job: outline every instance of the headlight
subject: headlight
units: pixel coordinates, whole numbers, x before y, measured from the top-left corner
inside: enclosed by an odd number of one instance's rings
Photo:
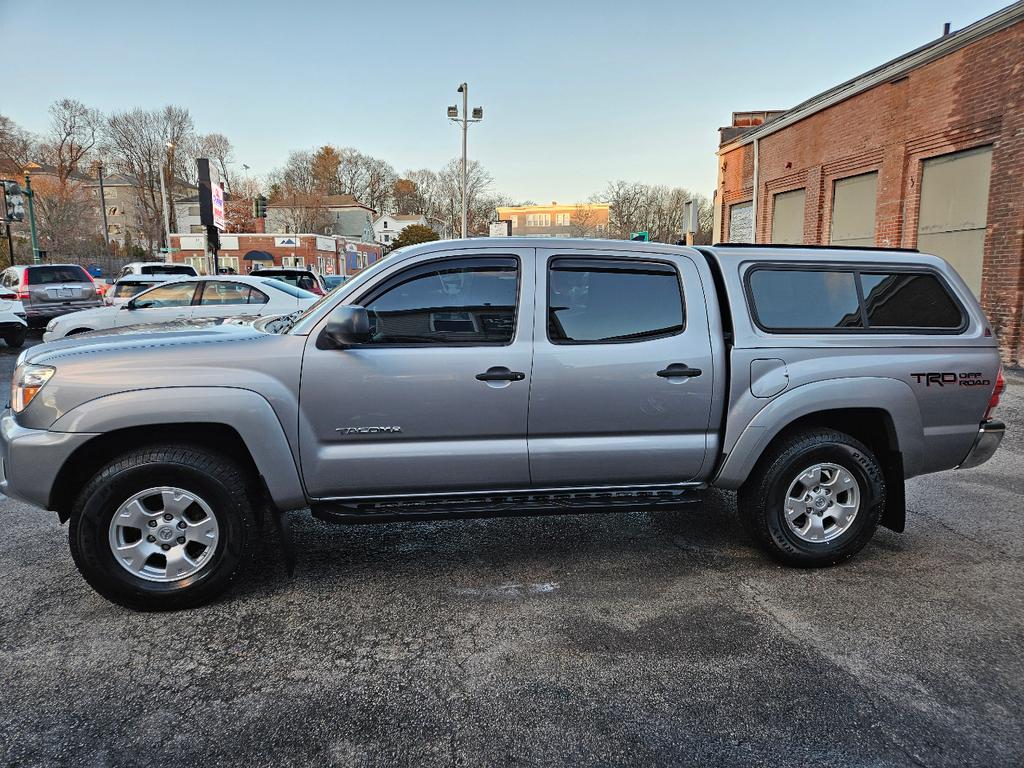
[[[14,374],[11,391],[11,408],[15,413],[19,413],[25,409],[55,372],[55,368],[49,366],[28,364],[18,366]]]

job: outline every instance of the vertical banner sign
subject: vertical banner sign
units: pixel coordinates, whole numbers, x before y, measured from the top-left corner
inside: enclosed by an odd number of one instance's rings
[[[218,230],[223,231],[226,227],[226,223],[223,188],[219,183],[211,182],[211,199],[213,220],[213,224]]]

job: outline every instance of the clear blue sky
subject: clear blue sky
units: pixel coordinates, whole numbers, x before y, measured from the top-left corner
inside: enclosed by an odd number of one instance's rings
[[[568,202],[586,198],[616,178],[683,186],[710,194],[714,186],[717,128],[728,123],[732,110],[784,108],[939,36],[946,20],[957,29],[1008,4],[1009,0],[860,0],[856,2],[778,0],[713,2],[548,2],[491,3],[449,0],[408,2],[180,0],[156,3],[145,0],[0,0],[0,29],[5,45],[0,111],[35,132],[45,129],[48,103],[69,96],[105,111],[178,103],[190,109],[199,132],[224,132],[235,145],[237,160],[261,174],[283,163],[289,150],[334,143],[386,158],[398,170],[439,166],[460,152],[459,133],[443,116],[461,80],[469,81],[471,105],[484,105],[486,120],[470,129],[470,155],[492,171],[496,189],[520,199]]]

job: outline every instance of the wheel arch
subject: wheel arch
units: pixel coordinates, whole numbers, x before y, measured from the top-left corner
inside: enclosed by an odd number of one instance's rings
[[[182,387],[124,392],[92,400],[70,411],[55,422],[50,429],[57,432],[91,433],[95,435],[76,449],[60,469],[51,489],[49,507],[66,519],[74,494],[92,474],[117,455],[139,447],[169,443],[197,445],[219,451],[240,462],[262,483],[272,503],[281,511],[305,506],[305,497],[297,464],[282,426],[268,401],[258,394],[249,390],[215,387]]]

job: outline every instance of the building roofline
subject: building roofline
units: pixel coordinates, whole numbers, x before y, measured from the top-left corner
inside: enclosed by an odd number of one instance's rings
[[[911,71],[1024,20],[1024,0],[1018,1],[958,31],[945,35],[806,100],[777,117],[749,130],[741,136],[718,148],[717,154],[728,152],[767,136],[874,87],[900,78]]]

